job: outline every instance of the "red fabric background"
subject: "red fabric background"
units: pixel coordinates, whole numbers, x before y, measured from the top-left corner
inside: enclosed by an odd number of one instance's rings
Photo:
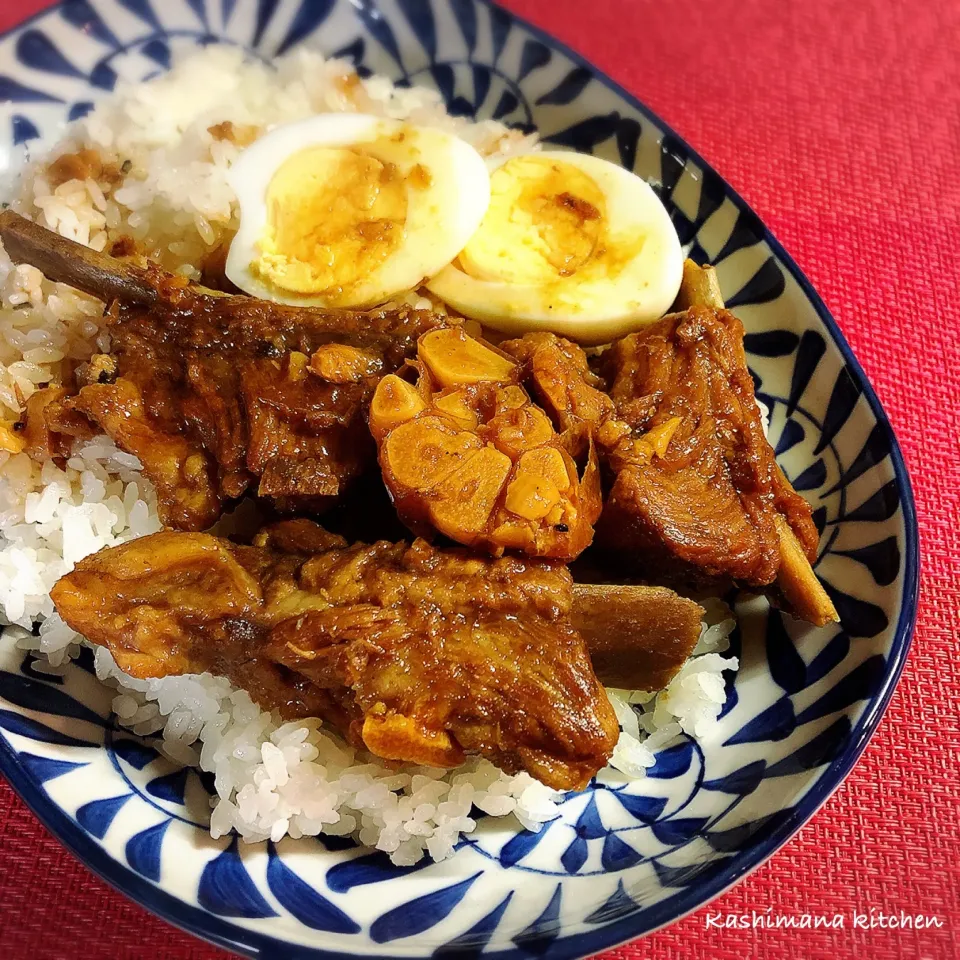
[[[607,954],[611,960],[766,957],[790,960],[938,958],[960,957],[960,736],[957,640],[960,623],[960,467],[960,344],[960,266],[954,250],[960,233],[960,6],[958,0],[712,0],[508,0],[506,5],[571,44],[664,117],[734,185],[780,238],[830,306],[880,395],[903,446],[914,483],[923,543],[922,601],[914,647],[891,707],[854,773],[817,816],[773,860],[710,907],[659,933]],[[37,960],[82,956],[89,960],[146,956],[197,960],[226,956],[155,919],[95,878],[50,838],[4,782],[0,781],[0,928],[5,956]],[[708,930],[706,913],[738,914],[769,909],[774,913],[847,915],[843,930]],[[945,927],[925,931],[851,930],[850,912],[871,910],[937,915]],[[0,3],[0,30],[47,5],[43,0]]]

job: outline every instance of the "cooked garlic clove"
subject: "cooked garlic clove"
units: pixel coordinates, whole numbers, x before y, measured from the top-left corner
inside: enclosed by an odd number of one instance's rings
[[[498,408],[502,410],[521,408],[530,402],[529,398],[525,392],[521,387],[514,385],[503,388],[500,392],[498,398]]]
[[[551,422],[542,411],[527,403],[524,407],[508,410],[494,418],[487,426],[490,438],[500,450],[514,457],[531,448],[551,442],[555,435]]]
[[[469,404],[463,392],[457,391],[434,399],[433,406],[444,413],[457,423],[456,424],[464,429],[471,430],[476,428],[479,421],[476,413]]]
[[[400,424],[412,419],[425,409],[425,403],[416,388],[394,374],[390,374],[381,380],[372,398],[369,419],[370,426],[375,435],[379,435],[394,428]]]
[[[529,451],[520,458],[518,466],[520,470],[528,473],[542,476],[550,480],[560,492],[566,491],[571,486],[571,480],[566,462],[560,450],[554,447],[546,447]]]
[[[430,490],[462,464],[465,458],[482,447],[482,441],[472,434],[454,429],[437,417],[425,417],[399,425],[388,437],[384,446],[386,462],[395,480],[400,484],[412,490],[423,491]]]
[[[310,371],[328,382],[339,384],[359,382],[376,372],[377,359],[364,351],[351,345],[330,343],[323,345],[316,350],[310,360]]]
[[[550,479],[536,473],[529,473],[520,469],[508,488],[504,504],[509,511],[526,520],[537,521],[545,517],[560,500],[560,492]]]
[[[288,356],[288,377],[291,382],[298,382],[302,380],[306,374],[309,363],[309,357],[304,353],[297,351],[291,351]]]
[[[517,377],[517,364],[495,352],[469,336],[459,327],[448,327],[432,331],[421,337],[418,347],[419,357],[426,365],[434,379],[443,387],[458,386],[482,382],[510,382]]]
[[[491,446],[486,446],[434,487],[431,492],[429,512],[436,526],[453,539],[469,544],[484,535],[502,489],[512,469],[512,460]]]
[[[650,444],[656,454],[660,457],[664,457],[671,441],[682,421],[681,417],[674,417],[647,431],[643,437],[643,441]]]

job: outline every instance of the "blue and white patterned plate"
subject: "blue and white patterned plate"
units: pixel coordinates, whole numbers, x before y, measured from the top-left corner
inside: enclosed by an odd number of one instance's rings
[[[0,161],[33,137],[52,138],[122,77],[135,80],[165,69],[180,49],[221,38],[269,58],[301,43],[353,58],[361,68],[440,89],[453,111],[538,127],[546,141],[613,159],[655,183],[693,257],[716,264],[726,300],[746,324],[749,360],[761,397],[772,409],[772,439],[787,475],[812,504],[823,538],[817,569],[843,618],[840,627],[810,630],[757,603],[743,606],[733,649],[742,662],[715,735],[701,744],[686,739],[661,751],[647,778],[621,789],[598,786],[566,797],[560,818],[535,835],[486,819],[449,861],[403,869],[349,842],[308,840],[250,847],[208,837],[208,787],[195,772],[174,767],[149,744],[120,729],[86,658],[58,681],[37,673],[20,651],[0,647],[0,769],[48,828],[100,875],[163,918],[231,949],[274,957],[580,957],[652,930],[703,904],[770,856],[814,813],[848,773],[880,718],[905,661],[915,615],[918,564],[916,520],[908,476],[886,417],[836,324],[799,269],[745,203],[704,161],[644,106],[558,42],[482,0],[69,0],[0,38]]]

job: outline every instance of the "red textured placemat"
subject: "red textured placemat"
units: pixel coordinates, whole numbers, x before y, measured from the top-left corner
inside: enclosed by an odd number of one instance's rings
[[[960,229],[960,1],[850,0],[510,0],[505,4],[575,47],[665,118],[741,192],[794,256],[838,319],[893,421],[911,471],[921,523],[923,571],[921,607],[914,647],[891,707],[856,769],[822,811],[768,864],[713,904],[663,932],[606,954],[610,960],[767,957],[788,960],[892,960],[960,957],[960,788],[957,642],[960,620],[960,344],[960,267],[954,251]],[[98,881],[49,837],[4,782],[0,785],[0,952],[11,958],[217,958],[225,955],[167,926]],[[708,917],[768,912],[846,917],[844,929],[716,929]],[[852,930],[852,914],[871,910],[937,916],[945,926],[922,931]],[[48,4],[37,0],[0,3],[0,30]]]

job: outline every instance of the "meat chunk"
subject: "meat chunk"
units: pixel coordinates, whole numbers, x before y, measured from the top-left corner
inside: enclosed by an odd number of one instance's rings
[[[132,380],[120,379],[114,384],[93,384],[85,387],[66,409],[83,414],[96,423],[121,447],[136,454],[141,460],[143,471],[155,483],[158,499],[165,506],[164,521],[171,526],[189,528],[210,526],[219,516],[221,504],[215,481],[215,464],[198,443],[191,443],[183,437],[157,428],[146,413],[141,392]]]
[[[480,753],[508,770],[525,770],[557,789],[579,789],[606,763],[618,736],[618,723],[590,664],[584,642],[571,623],[572,581],[565,567],[537,560],[477,558],[459,549],[441,551],[422,541],[350,546],[308,521],[289,521],[264,531],[251,546],[238,546],[206,534],[164,532],[102,551],[83,561],[54,587],[53,600],[66,622],[93,641],[110,647],[120,667],[138,678],[210,671],[246,687],[261,706],[278,709],[286,718],[319,714],[356,744],[383,758],[442,767],[458,765],[468,753]]]
[[[434,529],[463,544],[496,553],[512,548],[534,556],[572,559],[589,545],[601,504],[596,457],[590,451],[582,474],[545,414],[518,384],[520,368],[513,360],[455,327],[432,331],[419,338],[416,386],[394,375],[380,382],[370,406],[369,426],[378,444],[383,477],[401,516],[414,531],[425,534]]]
[[[605,480],[606,498],[597,529],[598,546],[627,562],[634,573],[656,582],[713,587],[731,582],[748,587],[778,586],[772,597],[805,620],[821,625],[838,617],[811,567],[819,538],[809,507],[782,474],[764,434],[743,347],[743,330],[739,320],[723,308],[713,271],[688,262],[678,304],[687,308],[613,344],[599,357],[597,377],[580,347],[551,334],[531,334],[501,346],[523,364],[525,378],[573,451],[592,439],[598,449]]]
[[[602,361],[619,418],[631,429],[630,437],[619,442],[609,458],[616,475],[601,523],[601,540],[613,549],[642,551],[683,579],[728,578],[747,585],[767,585],[775,579],[780,565],[780,548],[775,516],[782,512],[801,535],[805,549],[815,551],[818,535],[810,519],[810,507],[783,481],[764,433],[742,347],[743,326],[730,312],[694,307],[614,344]],[[668,428],[671,436],[662,453],[652,452],[635,439]]]
[[[688,260],[685,264],[677,306],[686,309],[686,316],[712,316],[716,322],[723,323],[730,339],[724,357],[717,356],[711,390],[713,407],[719,426],[718,439],[728,455],[729,477],[736,489],[745,514],[751,517],[763,516],[763,522],[753,528],[763,530],[763,550],[775,556],[776,579],[766,590],[772,601],[801,618],[819,626],[840,620],[835,607],[813,570],[812,564],[816,556],[818,533],[812,521],[810,508],[793,488],[776,463],[773,452],[763,433],[756,410],[752,380],[747,369],[743,347],[743,332],[738,320],[725,310],[715,272],[711,267],[702,268]],[[736,456],[737,442],[746,445],[741,459]],[[742,431],[739,435],[732,429],[741,418]],[[773,538],[766,522],[767,516],[772,516]],[[686,344],[689,351],[693,353],[693,344]],[[697,393],[688,386],[691,397]],[[730,402],[726,407],[723,402],[725,396]],[[677,356],[682,352],[678,343]]]
[[[156,484],[162,521],[184,530],[202,530],[218,517],[224,501],[238,497],[253,484],[258,493],[294,508],[299,497],[315,508],[321,498],[337,497],[372,461],[376,451],[365,427],[364,412],[377,381],[413,354],[418,336],[440,323],[434,314],[404,307],[363,312],[323,310],[282,305],[243,296],[227,296],[196,287],[149,264],[138,265],[111,258],[54,235],[7,210],[0,215],[0,238],[13,260],[33,263],[52,279],[71,284],[106,301],[116,301],[109,314],[112,353],[109,374],[81,388],[78,396],[64,400],[46,421],[67,422],[72,414],[85,416],[143,462],[145,474]]]
[[[23,429],[21,435],[27,454],[37,461],[55,457],[63,458],[69,454],[69,437],[57,431],[48,414],[56,410],[58,406],[69,393],[66,389],[59,387],[47,387],[34,392],[26,401],[23,417]]]
[[[590,370],[586,355],[581,347],[554,334],[539,332],[502,343],[501,348],[522,364],[524,380],[531,384],[535,396],[552,418],[570,452],[578,453],[587,447],[591,438],[602,442],[618,438],[601,433],[601,429],[615,418],[615,405],[603,389],[603,381]]]

